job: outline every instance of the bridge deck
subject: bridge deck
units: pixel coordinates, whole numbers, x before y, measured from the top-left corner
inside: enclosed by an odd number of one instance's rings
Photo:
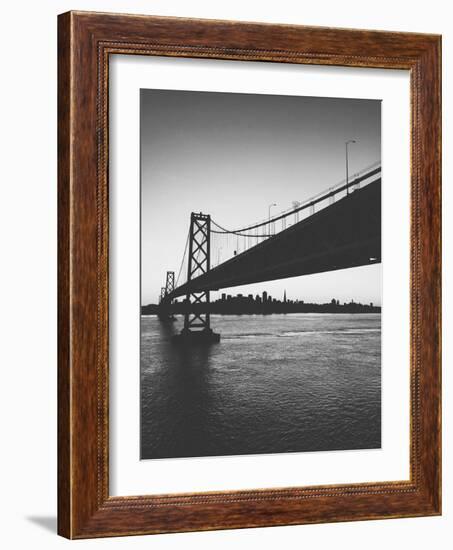
[[[367,185],[272,237],[212,269],[208,272],[180,286],[166,296],[166,302],[190,292],[225,288],[242,285],[366,265],[381,262],[381,178]]]

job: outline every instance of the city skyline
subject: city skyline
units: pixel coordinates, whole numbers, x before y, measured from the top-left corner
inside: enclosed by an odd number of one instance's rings
[[[269,302],[278,303],[299,304],[297,303],[306,304],[323,305],[329,303],[336,303],[336,305],[358,304],[363,305],[369,305],[373,307],[381,307],[380,304],[376,304],[371,301],[367,303],[352,298],[348,301],[341,302],[338,298],[332,297],[328,302],[308,302],[303,299],[288,297],[286,290],[284,288],[282,299],[274,296],[266,290],[264,290],[260,293],[252,293],[244,294],[241,292],[237,292],[236,294],[217,291],[220,296],[215,299],[211,299],[211,303],[223,302],[238,299],[244,299],[251,300],[258,303],[264,303]],[[173,304],[180,304],[185,302],[186,298],[185,296],[173,300]],[[145,306],[150,305],[158,305],[159,300],[155,303],[145,304]],[[249,286],[256,286],[254,285],[246,285]]]
[[[280,299],[273,296],[265,290],[260,294],[246,294],[238,293],[234,295],[223,292],[218,299],[203,303],[191,304],[191,310],[201,313],[232,315],[259,315],[297,313],[381,313],[381,307],[373,303],[361,303],[352,299],[348,302],[341,303],[335,296],[323,303],[315,303],[288,297],[285,288]],[[187,308],[187,302],[186,297],[181,297],[172,301],[171,305],[166,307],[169,320],[175,315],[184,315]],[[141,315],[156,315],[161,318],[162,313],[159,304],[148,304],[141,307]]]

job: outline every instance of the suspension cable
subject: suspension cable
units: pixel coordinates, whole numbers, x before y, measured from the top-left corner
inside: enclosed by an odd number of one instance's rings
[[[235,230],[228,230],[222,227],[213,220],[211,218],[211,223],[214,223],[221,231],[210,231],[217,233],[228,233],[240,236],[256,236],[254,235],[242,234],[243,232],[265,226],[285,218],[308,208],[346,189],[355,185],[368,178],[378,174],[381,170],[380,163],[375,163],[362,171],[362,174],[353,179],[353,180],[338,187],[332,187],[326,192],[312,197],[296,208],[285,212],[267,220]],[[261,235],[264,237],[270,237],[274,235]]]
[[[211,230],[210,233],[221,234],[233,234],[242,237],[270,237],[274,235],[270,234],[246,234],[241,232],[244,230],[236,230],[238,231],[228,230],[221,226],[213,220],[211,218],[211,223],[215,225],[215,226],[222,231]],[[267,224],[270,222],[264,222]]]

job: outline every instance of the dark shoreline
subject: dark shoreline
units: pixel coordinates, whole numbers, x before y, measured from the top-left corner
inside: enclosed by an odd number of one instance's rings
[[[202,307],[192,307],[190,311],[201,313],[209,313],[215,315],[264,315],[281,314],[302,313],[353,314],[381,313],[381,307],[354,303],[341,305],[337,304],[293,304],[292,307],[281,307],[286,304],[275,304],[275,307],[248,308],[218,307],[218,304],[212,303],[209,308],[203,305]],[[162,308],[154,304],[141,307],[141,315],[184,315],[186,312],[186,304],[181,303]]]

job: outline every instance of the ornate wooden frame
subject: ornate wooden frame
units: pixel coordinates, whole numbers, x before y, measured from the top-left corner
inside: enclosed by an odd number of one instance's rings
[[[59,16],[59,99],[58,110],[59,298],[58,395],[59,403],[58,532],[67,538],[79,538],[385,518],[433,515],[441,514],[441,380],[440,376],[441,222],[441,84],[440,80],[441,38],[435,35],[339,29],[80,12],[70,12]],[[108,82],[110,54],[132,54],[348,66],[409,70],[411,82],[411,438],[409,481],[212,493],[109,497],[108,440]]]

